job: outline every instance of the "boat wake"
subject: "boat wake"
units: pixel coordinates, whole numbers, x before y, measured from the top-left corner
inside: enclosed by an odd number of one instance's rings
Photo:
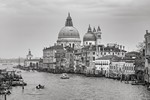
[[[42,93],[38,93],[34,92],[36,93],[27,93],[24,95],[45,95]]]

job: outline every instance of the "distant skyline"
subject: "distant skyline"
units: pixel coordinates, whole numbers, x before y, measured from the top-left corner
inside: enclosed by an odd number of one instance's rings
[[[25,58],[27,54],[29,49],[30,49],[34,57],[42,57],[43,53],[43,48],[51,46],[57,41],[58,35],[61,28],[65,26],[65,22],[69,11],[70,12],[73,22],[74,27],[79,31],[81,42],[83,39],[83,37],[86,32],[89,25],[90,24],[92,28],[100,26],[102,33],[102,44],[106,45],[108,43],[117,43],[125,46],[126,51],[132,51],[137,49],[136,46],[138,43],[143,41],[146,30],[150,30],[150,0],[0,0],[0,54],[0,58],[12,58],[23,57]]]

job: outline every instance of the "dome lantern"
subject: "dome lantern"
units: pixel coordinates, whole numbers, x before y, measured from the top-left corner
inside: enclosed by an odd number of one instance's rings
[[[89,24],[88,32],[92,32],[92,30]]]
[[[66,20],[65,26],[73,26],[72,18],[71,17],[69,12],[68,15],[68,16]]]

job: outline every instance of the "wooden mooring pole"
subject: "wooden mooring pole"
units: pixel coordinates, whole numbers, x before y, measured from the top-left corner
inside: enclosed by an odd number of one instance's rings
[[[5,92],[4,99],[5,100],[7,100],[7,96]]]

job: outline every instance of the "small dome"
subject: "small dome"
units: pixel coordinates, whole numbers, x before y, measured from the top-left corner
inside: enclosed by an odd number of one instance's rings
[[[83,41],[96,41],[96,36],[93,34],[95,33],[89,32],[85,34],[83,38]]]
[[[72,26],[66,26],[62,28],[59,33],[58,38],[80,38],[78,30]]]

